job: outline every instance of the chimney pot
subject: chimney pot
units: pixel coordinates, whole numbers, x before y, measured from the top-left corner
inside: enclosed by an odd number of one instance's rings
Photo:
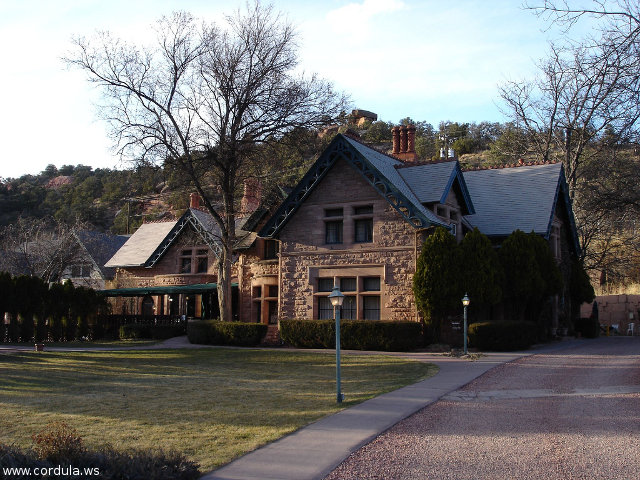
[[[400,129],[400,153],[406,153],[407,151],[408,138],[407,137],[407,127],[405,126],[401,126]]]
[[[396,126],[391,129],[392,133],[393,147],[392,153],[395,155],[399,153],[400,153],[400,127]]]
[[[190,208],[195,209],[199,209],[200,207],[200,198],[199,194],[194,192],[190,194]]]

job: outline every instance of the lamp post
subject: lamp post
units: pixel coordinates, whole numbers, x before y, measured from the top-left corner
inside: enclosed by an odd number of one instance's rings
[[[464,336],[463,341],[463,352],[466,356],[467,352],[467,308],[470,303],[470,300],[467,293],[466,292],[464,296],[462,299],[462,303],[464,307],[464,317],[463,332]]]
[[[344,296],[337,285],[335,285],[331,293],[328,297],[334,308],[335,325],[336,335],[336,395],[337,403],[340,404],[344,397],[341,391],[340,355],[340,310],[344,300]]]

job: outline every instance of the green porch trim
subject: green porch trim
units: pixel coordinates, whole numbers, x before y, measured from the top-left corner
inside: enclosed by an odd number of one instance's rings
[[[151,295],[180,294],[204,293],[214,291],[217,289],[217,283],[209,283],[207,284],[177,285],[175,286],[158,286],[144,287],[128,288],[108,289],[97,291],[101,294],[107,297],[135,297]],[[237,287],[239,283],[232,283],[232,287]]]

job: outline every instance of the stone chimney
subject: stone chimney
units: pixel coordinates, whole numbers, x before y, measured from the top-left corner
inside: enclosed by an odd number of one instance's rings
[[[392,128],[393,146],[392,155],[401,160],[407,162],[413,162],[417,160],[417,155],[415,151],[415,133],[416,129],[414,125],[404,126],[397,126]]]
[[[255,178],[248,178],[244,180],[244,190],[240,208],[240,215],[249,215],[257,209],[260,205],[262,193],[262,186],[260,181]]]
[[[200,199],[201,201],[199,194],[194,192],[190,194],[190,203],[189,208],[196,209],[200,209]]]

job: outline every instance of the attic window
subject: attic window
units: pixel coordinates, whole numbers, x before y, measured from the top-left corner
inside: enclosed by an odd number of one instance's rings
[[[272,259],[276,259],[279,251],[279,246],[278,241],[274,240],[265,240],[264,245],[264,259],[267,260]]]

